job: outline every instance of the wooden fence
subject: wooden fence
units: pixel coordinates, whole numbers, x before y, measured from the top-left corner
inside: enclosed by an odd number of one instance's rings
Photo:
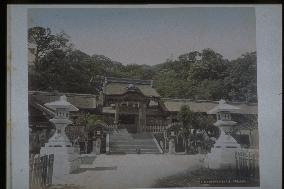
[[[236,168],[237,174],[239,177],[254,178],[258,178],[259,176],[259,155],[258,150],[250,149],[243,149],[235,153],[236,163]]]
[[[30,183],[30,189],[44,189],[51,185],[52,183],[53,168],[54,158],[54,154],[47,155],[41,156],[38,154],[34,155],[31,155],[30,160]]]
[[[106,124],[105,127],[109,130],[113,130],[117,128],[118,127],[114,124]]]
[[[166,127],[165,125],[148,125],[142,128],[143,132],[148,132],[157,133],[165,131]]]

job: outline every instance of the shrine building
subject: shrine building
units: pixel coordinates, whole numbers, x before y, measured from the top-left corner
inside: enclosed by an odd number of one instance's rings
[[[99,97],[98,106],[102,107],[102,113],[107,124],[113,125],[114,128],[119,129],[126,128],[130,132],[143,132],[147,131],[147,126],[156,125],[165,125],[169,124],[168,120],[167,118],[169,114],[166,108],[161,100],[161,97],[158,93],[153,86],[153,80],[140,80],[115,78],[111,77],[106,77],[103,86],[102,90]]]
[[[125,129],[130,133],[141,133],[148,132],[155,133],[164,132],[169,125],[177,122],[177,115],[183,105],[188,105],[192,112],[198,112],[208,116],[207,112],[218,105],[218,101],[164,98],[156,91],[152,80],[144,80],[109,77],[105,77],[102,85],[102,89],[98,95],[90,94],[66,93],[38,91],[29,91],[29,124],[30,130],[33,134],[38,130],[45,131],[46,135],[52,126],[48,120],[54,116],[54,112],[43,104],[57,100],[62,95],[66,95],[68,101],[80,110],[79,111],[70,113],[70,118],[74,123],[74,129],[79,131],[81,127],[76,127],[76,119],[91,114],[100,115],[108,129],[114,130],[121,129]],[[253,146],[258,146],[258,132],[257,123],[252,125],[249,121],[251,117],[257,116],[257,103],[230,102],[226,102],[239,108],[232,116],[238,123],[235,128],[237,132],[235,132],[241,140]],[[69,136],[71,141],[76,136]]]

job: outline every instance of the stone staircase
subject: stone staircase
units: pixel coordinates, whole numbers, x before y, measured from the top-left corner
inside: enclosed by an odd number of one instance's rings
[[[110,154],[135,154],[137,153],[137,149],[140,149],[140,153],[143,154],[160,154],[159,148],[157,146],[153,139],[153,137],[151,133],[144,133],[134,134],[128,133],[127,129],[119,129],[115,131],[110,135]]]

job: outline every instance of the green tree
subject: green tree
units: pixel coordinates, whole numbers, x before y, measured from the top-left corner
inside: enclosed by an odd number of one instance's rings
[[[184,128],[191,128],[193,123],[194,123],[194,117],[193,113],[188,105],[183,105],[180,110],[177,115],[178,120],[181,122]]]
[[[183,105],[177,115],[178,120],[182,123],[182,126],[181,131],[184,138],[186,149],[186,153],[188,153],[188,140],[190,136],[189,130],[194,127],[193,126],[195,121],[194,115],[193,113],[188,105]]]
[[[55,49],[61,49],[68,50],[71,48],[72,44],[69,43],[69,36],[64,32],[63,31],[58,34],[52,34],[50,28],[45,28],[37,26],[38,27],[33,27],[28,29],[28,42],[32,47],[33,45],[35,52],[34,50],[35,60],[34,62],[37,67],[39,60],[47,54]]]
[[[256,52],[250,52],[252,53],[247,53],[243,55],[239,58],[231,62],[227,70],[228,76],[224,78],[225,87],[229,97],[232,100],[242,101],[253,102],[257,102],[257,71],[256,56]]]
[[[99,55],[95,54],[91,56],[79,50],[74,50],[69,40],[69,36],[63,32],[54,35],[49,28],[37,27],[33,27],[28,29],[28,42],[35,47],[35,66],[29,67],[29,90],[57,90],[63,92],[86,93],[98,94],[102,86],[102,80],[103,76],[122,77],[137,79],[153,79],[155,87],[162,97],[166,97],[217,100],[224,98],[229,100],[233,100],[253,102],[257,102],[256,71],[256,52],[248,53],[235,60],[230,61],[223,58],[222,55],[210,49],[205,49],[200,52],[195,51],[180,55],[176,60],[168,59],[163,63],[154,66],[133,64],[125,65],[119,62],[114,61],[103,55]]]
[[[55,85],[63,85],[65,80],[62,80],[62,75],[67,72],[66,66],[67,62],[66,57],[72,50],[72,45],[69,41],[69,36],[63,32],[57,34],[53,34],[49,28],[37,27],[33,27],[28,29],[28,40],[29,46],[34,47],[34,56],[35,54],[34,66],[29,66],[29,90],[56,90],[59,88]]]
[[[218,53],[215,52],[211,49],[204,49],[201,54],[201,60],[195,63],[191,68],[189,74],[190,79],[198,81],[201,81],[205,79],[212,80],[223,79],[227,66],[227,60],[224,60],[222,56]]]
[[[88,114],[90,113],[83,115],[78,117],[75,121],[76,124],[80,126],[84,126],[87,130],[93,129],[98,123],[102,122],[102,120],[100,116],[93,114]]]
[[[195,85],[195,94],[194,94],[196,99],[217,100],[222,98],[226,98],[226,94],[224,88],[224,84],[223,80],[220,79],[216,80],[212,80],[204,79],[204,80],[198,83],[198,85]]]

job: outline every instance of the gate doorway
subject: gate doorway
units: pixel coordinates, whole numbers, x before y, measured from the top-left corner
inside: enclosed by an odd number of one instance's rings
[[[176,140],[176,144],[175,149],[176,147],[176,152],[184,152],[185,150],[184,140],[183,137],[179,136],[178,136]]]
[[[120,113],[119,118],[119,126],[118,128],[122,129],[126,128],[129,133],[137,133],[137,129],[136,118],[138,116],[134,115],[126,115],[122,114],[122,116]]]

